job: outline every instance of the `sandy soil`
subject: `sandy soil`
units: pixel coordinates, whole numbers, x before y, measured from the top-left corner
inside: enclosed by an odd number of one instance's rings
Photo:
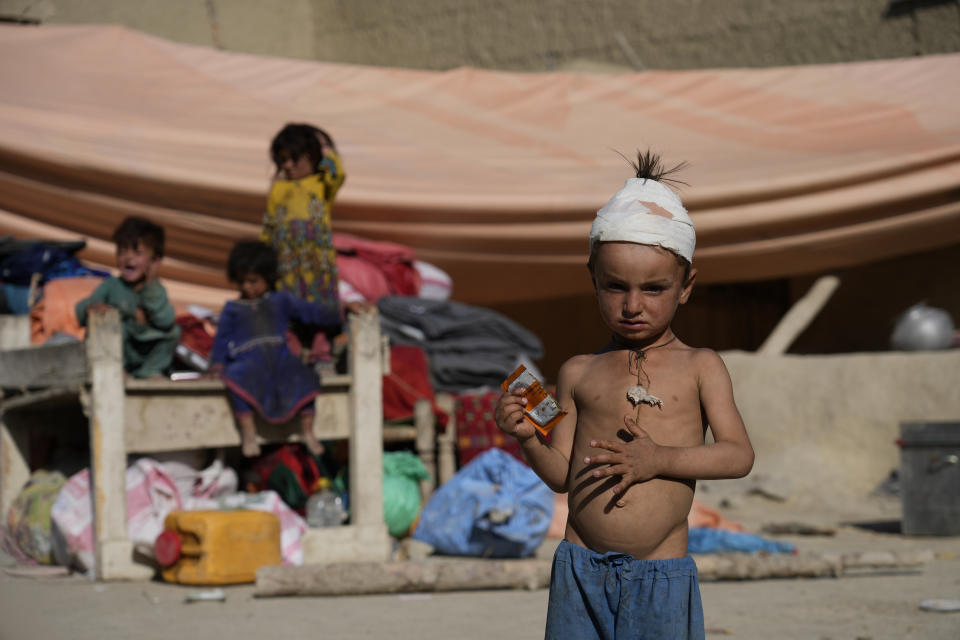
[[[960,599],[960,537],[907,537],[899,533],[901,506],[898,499],[876,496],[845,505],[820,506],[812,500],[780,503],[757,497],[746,497],[734,501],[734,507],[724,510],[725,515],[756,532],[765,523],[800,522],[837,528],[833,537],[784,536],[802,551],[851,553],[869,550],[933,550],[937,558],[921,570],[897,572],[863,572],[836,578],[703,583],[702,590],[709,636],[719,637],[725,633],[738,638],[823,639],[960,639],[960,613],[936,613],[919,610],[920,601],[931,599]]]
[[[154,582],[97,584],[77,576],[45,579],[13,577],[0,572],[0,639],[158,639],[230,636],[231,640],[298,637],[427,639],[431,638],[490,639],[542,638],[547,591],[499,591],[317,598],[253,598],[253,586],[228,587],[226,602],[185,603],[185,595],[197,589]],[[757,531],[765,523],[800,521],[811,524],[836,526],[837,534],[831,537],[786,537],[804,551],[840,551],[930,549],[939,554],[936,560],[919,571],[859,574],[836,578],[709,583],[701,585],[709,637],[854,640],[859,639],[960,639],[960,613],[936,613],[919,610],[922,599],[960,599],[960,537],[910,538],[898,534],[900,507],[897,499],[876,497],[840,507],[796,499],[782,504],[759,496],[717,496],[708,489],[700,495],[709,503],[728,504],[723,513]],[[550,554],[549,540],[540,553]]]

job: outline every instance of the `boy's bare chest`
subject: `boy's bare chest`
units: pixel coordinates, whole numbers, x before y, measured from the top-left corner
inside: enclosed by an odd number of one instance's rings
[[[688,369],[675,362],[643,363],[639,374],[635,365],[623,354],[606,354],[587,370],[577,385],[574,394],[578,415],[577,438],[614,438],[620,430],[625,429],[625,416],[631,417],[662,444],[677,444],[699,434],[702,439],[702,424],[697,379]]]

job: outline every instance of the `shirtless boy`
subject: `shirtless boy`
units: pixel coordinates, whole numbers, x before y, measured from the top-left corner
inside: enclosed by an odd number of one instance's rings
[[[687,552],[687,517],[693,501],[696,479],[739,478],[749,473],[755,456],[734,399],[730,377],[720,357],[712,350],[687,346],[673,332],[670,325],[677,308],[689,298],[697,272],[691,267],[696,232],[678,196],[664,182],[672,182],[658,157],[648,152],[639,156],[634,177],[599,211],[591,229],[589,267],[601,316],[613,337],[596,353],[572,357],[558,373],[557,400],[568,413],[545,440],[523,416],[524,401],[518,390],[503,395],[495,412],[498,427],[518,440],[531,467],[556,493],[568,492],[569,515],[565,535],[554,556],[546,626],[546,638],[704,638],[704,623],[695,563]],[[706,428],[712,431],[713,443],[705,444]]]

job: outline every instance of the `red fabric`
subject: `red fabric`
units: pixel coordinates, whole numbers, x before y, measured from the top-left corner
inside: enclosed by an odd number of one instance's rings
[[[404,345],[392,345],[390,351],[391,373],[383,376],[383,404],[384,420],[406,420],[413,417],[414,404],[421,399],[429,399],[433,407],[433,412],[440,427],[445,428],[449,418],[434,402],[434,393],[429,377],[429,366],[425,352],[420,347]]]
[[[257,490],[274,489],[288,505],[303,516],[304,512],[303,504],[290,504],[290,502],[299,503],[301,497],[304,503],[307,497],[312,494],[321,475],[316,461],[306,449],[298,445],[286,444],[266,455],[259,457],[254,461],[252,466],[260,481],[256,488]],[[297,497],[290,495],[292,487],[283,488],[271,486],[270,479],[275,469],[280,466],[285,466],[295,479],[301,495]]]
[[[180,344],[201,355],[205,358],[209,358],[213,345],[213,337],[208,332],[202,320],[194,315],[188,314],[176,317],[175,321],[181,328]]]
[[[461,394],[456,397],[456,414],[458,459],[461,467],[479,454],[492,447],[500,448],[525,464],[520,447],[515,439],[504,434],[497,428],[493,415],[498,400],[501,394],[500,390],[477,394]]]
[[[386,274],[381,271],[378,266],[365,260],[359,256],[347,254],[338,254],[337,259],[338,272],[340,279],[352,285],[367,301],[374,302],[385,296],[391,295],[391,289]]]
[[[373,241],[342,233],[333,233],[334,245],[338,253],[338,270],[341,278],[347,281],[363,294],[369,301],[373,302],[386,295],[418,295],[421,284],[421,277],[413,264],[416,257],[412,249],[403,245],[390,242]]]

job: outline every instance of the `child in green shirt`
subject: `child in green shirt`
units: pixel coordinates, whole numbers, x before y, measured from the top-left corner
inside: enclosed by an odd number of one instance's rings
[[[162,285],[157,278],[157,273],[164,251],[164,228],[143,218],[128,217],[118,226],[113,235],[116,251],[119,276],[105,279],[89,297],[77,303],[75,310],[78,322],[85,327],[89,312],[114,308],[118,311],[123,329],[123,360],[126,371],[135,378],[148,378],[168,374],[180,336],[180,328],[175,322],[175,312]]]

